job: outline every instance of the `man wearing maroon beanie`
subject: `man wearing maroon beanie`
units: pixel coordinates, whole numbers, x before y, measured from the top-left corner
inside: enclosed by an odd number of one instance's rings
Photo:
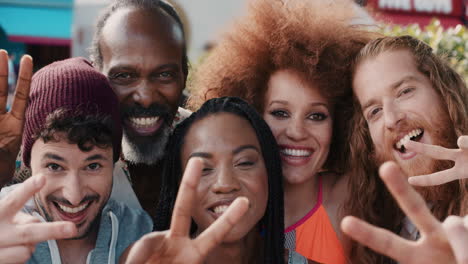
[[[50,64],[33,75],[23,134],[22,154],[24,165],[30,168],[33,180],[46,182],[25,205],[22,210],[44,222],[66,221],[73,223],[76,230],[75,235],[69,240],[51,240],[30,245],[26,255],[27,263],[115,263],[126,248],[145,234],[152,230],[152,222],[148,214],[140,209],[132,209],[125,205],[109,198],[112,188],[114,164],[120,157],[122,130],[117,98],[109,84],[107,78],[92,67],[91,63],[82,58],[74,58]],[[2,194],[7,195],[11,191],[21,187],[24,183],[2,189]],[[4,225],[0,226],[0,234],[21,224],[13,222],[10,227]],[[5,261],[15,260],[6,257]]]

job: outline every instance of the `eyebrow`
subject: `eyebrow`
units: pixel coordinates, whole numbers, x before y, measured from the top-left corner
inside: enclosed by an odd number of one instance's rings
[[[275,103],[286,105],[290,104],[289,103],[288,101],[282,100],[274,100],[270,102],[269,106],[270,106]],[[327,108],[328,108],[328,104],[320,102],[313,102],[308,105],[313,106],[323,106]]]
[[[258,148],[256,146],[252,145],[243,145],[233,150],[232,153],[233,154],[235,155],[247,149],[252,149],[258,152],[260,152]],[[189,157],[189,159],[193,157],[198,157],[210,159],[214,156],[210,153],[204,152],[193,152]]]
[[[243,151],[248,149],[252,149],[258,152],[260,152],[258,148],[256,146],[252,145],[245,145],[241,146],[232,151],[232,152],[234,155],[239,153]]]
[[[45,153],[43,157],[43,161],[45,159],[52,159],[60,161],[65,161],[65,159],[64,158],[52,153]]]
[[[93,155],[85,159],[85,161],[89,161],[100,160],[106,161],[109,159],[100,154],[96,154],[94,155]]]
[[[398,88],[405,83],[413,81],[421,81],[419,80],[421,79],[416,76],[412,75],[409,75],[404,77],[390,85],[392,91],[396,90]],[[369,107],[373,105],[377,102],[377,100],[373,98],[366,102],[361,108],[362,112],[363,112]]]

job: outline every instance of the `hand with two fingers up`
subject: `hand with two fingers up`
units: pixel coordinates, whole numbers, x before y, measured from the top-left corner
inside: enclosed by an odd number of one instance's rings
[[[341,226],[343,232],[355,240],[364,245],[403,264],[438,264],[442,263],[447,264],[468,264],[468,216],[462,217],[454,216],[450,216],[442,223],[437,220],[431,213],[424,200],[409,184],[406,176],[394,162],[387,162],[382,165],[379,172],[381,177],[393,196],[397,201],[400,207],[420,232],[421,236],[417,241],[413,241],[407,240],[387,230],[372,225],[355,217],[348,216],[343,219]]]
[[[23,263],[28,261],[34,251],[36,243],[49,240],[71,238],[75,236],[77,232],[75,224],[70,222],[42,222],[33,216],[23,212],[21,210],[27,201],[45,185],[45,178],[39,175],[32,177],[20,184],[12,191],[5,196],[0,202],[0,263]]]
[[[192,205],[196,198],[196,191],[203,167],[203,160],[196,158],[192,158],[188,163],[181,183],[173,211],[170,229],[162,232],[154,232],[144,236],[138,241],[133,244],[129,250],[119,262],[124,263],[138,264],[145,263],[162,263],[166,264],[173,263],[191,263],[195,264],[203,262],[211,250],[222,243],[223,239],[228,233],[247,211],[249,204],[248,200],[242,197],[238,198],[229,206],[228,210],[207,229],[195,238],[192,238],[189,233],[192,219],[191,214]]]
[[[17,84],[14,97],[10,111],[7,111],[8,87],[8,53],[4,50],[0,50],[0,187],[9,181],[13,177],[15,166],[15,162],[20,148],[25,118],[25,112],[28,100],[33,67],[32,58],[28,55],[23,56],[20,63],[20,67]]]

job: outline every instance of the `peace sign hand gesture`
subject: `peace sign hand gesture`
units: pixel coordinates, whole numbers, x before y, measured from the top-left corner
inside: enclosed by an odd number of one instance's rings
[[[23,263],[29,260],[34,250],[37,243],[48,240],[69,238],[75,236],[77,231],[75,225],[70,222],[52,222],[42,223],[36,218],[20,211],[26,202],[38,191],[45,185],[45,179],[41,176],[35,176],[30,178],[16,188],[0,201],[0,263]]]
[[[422,197],[407,183],[405,176],[394,162],[387,162],[381,166],[380,171],[381,177],[401,208],[418,229],[421,234],[421,238],[416,241],[412,241],[406,240],[387,230],[373,226],[357,218],[350,216],[345,217],[341,224],[342,231],[359,242],[380,253],[390,257],[402,264],[419,264],[444,263],[448,264],[452,263],[467,264],[467,254],[460,251],[460,245],[455,241],[468,240],[468,237],[453,237],[453,225],[440,223],[431,213]],[[466,226],[465,235],[468,235],[468,229]],[[454,243],[459,246],[453,247],[450,243]],[[457,250],[458,254],[454,254],[454,250]],[[466,248],[466,243],[461,246]],[[458,223],[456,228],[460,227]]]
[[[0,50],[0,187],[10,180],[13,176],[15,165],[15,161],[19,151],[24,123],[25,121],[24,117],[28,99],[33,66],[31,57],[27,55],[22,57],[20,64],[20,70],[14,98],[11,109],[8,113],[6,107],[8,95],[8,53],[4,50]]]
[[[443,184],[455,180],[468,178],[468,136],[459,136],[457,143],[460,149],[450,149],[439,146],[425,144],[409,140],[405,145],[406,148],[420,154],[439,160],[451,160],[455,162],[455,164],[452,168],[430,174],[410,177],[409,180],[410,184],[418,186],[430,186]]]
[[[126,261],[124,256],[121,262],[136,264],[145,263],[202,263],[211,250],[221,243],[224,237],[248,210],[248,200],[245,198],[238,198],[229,206],[228,210],[207,229],[196,238],[192,239],[189,234],[191,223],[191,207],[196,198],[196,191],[203,165],[203,161],[197,158],[193,158],[189,160],[183,177],[173,211],[170,230],[162,232],[154,232],[146,235],[134,244],[128,253]]]

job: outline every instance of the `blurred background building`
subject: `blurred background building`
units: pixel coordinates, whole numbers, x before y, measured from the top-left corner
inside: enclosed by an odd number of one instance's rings
[[[14,54],[16,68],[21,55],[26,53],[33,56],[36,70],[54,61],[73,56],[81,56],[88,57],[87,49],[90,45],[93,34],[94,24],[99,13],[112,0],[0,0],[0,47]],[[213,42],[227,24],[244,11],[249,0],[171,0],[181,13],[186,26],[190,59],[195,62]],[[428,24],[431,18],[438,17],[444,27],[448,27],[467,23],[468,7],[468,0],[355,0],[356,3],[369,9],[374,19],[399,24],[417,23],[423,26]],[[363,17],[368,16],[366,12],[362,11]],[[319,0],[301,0],[305,1],[321,1]]]

